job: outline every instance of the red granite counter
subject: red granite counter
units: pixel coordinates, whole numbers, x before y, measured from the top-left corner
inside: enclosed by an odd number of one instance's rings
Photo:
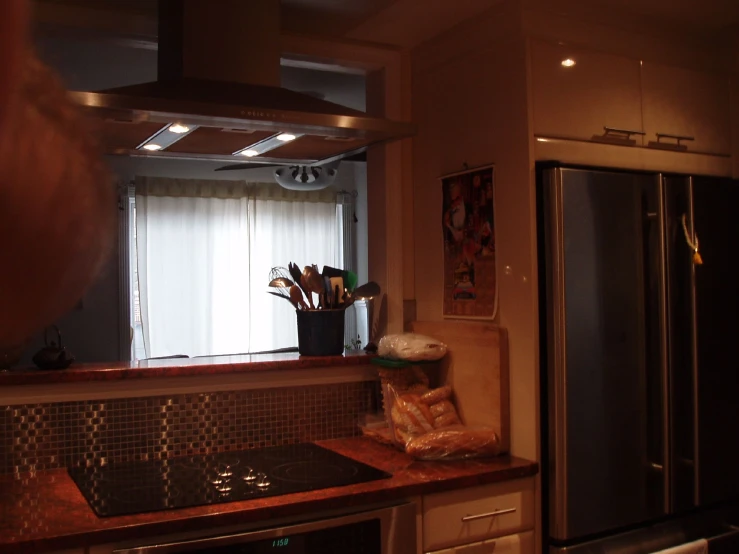
[[[76,364],[65,370],[42,371],[35,368],[24,368],[7,371],[0,371],[0,388],[5,386],[59,383],[75,383],[95,381],[113,381],[150,378],[216,375],[277,370],[359,365],[368,364],[373,355],[362,352],[333,356],[302,356],[297,353],[250,354],[188,358],[154,359],[135,362],[92,363]]]
[[[92,511],[75,485],[64,470],[53,470],[30,476],[0,476],[0,553],[39,553],[68,548],[80,548],[134,538],[141,539],[164,534],[215,528],[336,509],[346,509],[426,494],[531,476],[539,470],[536,463],[506,455],[492,459],[449,462],[419,462],[400,452],[366,438],[323,440],[320,445],[393,474],[391,478],[360,484],[253,500],[117,517],[99,518]]]

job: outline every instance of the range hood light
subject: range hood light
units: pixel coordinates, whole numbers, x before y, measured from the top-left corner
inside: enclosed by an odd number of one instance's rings
[[[155,151],[164,150],[176,142],[182,139],[193,131],[199,127],[195,125],[186,126],[179,123],[171,123],[164,126],[136,147],[137,150],[142,149],[150,151]]]
[[[258,142],[254,143],[236,151],[231,155],[241,155],[251,157],[264,154],[268,152],[279,148],[290,142],[304,135],[298,134],[281,133],[267,138]]]
[[[182,134],[186,133],[191,129],[187,126],[175,123],[169,126],[168,131],[173,132],[171,133]]]

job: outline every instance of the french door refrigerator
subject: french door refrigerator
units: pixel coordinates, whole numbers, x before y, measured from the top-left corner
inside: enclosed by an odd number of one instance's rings
[[[711,552],[738,552],[732,501],[739,498],[739,300],[736,264],[739,253],[739,183],[726,179],[594,169],[548,163],[537,165],[537,194],[540,285],[544,507],[545,548],[552,552],[591,552],[648,553],[699,538],[712,538]]]

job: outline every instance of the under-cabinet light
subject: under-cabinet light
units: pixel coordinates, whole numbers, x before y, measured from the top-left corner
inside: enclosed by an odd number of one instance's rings
[[[162,146],[158,144],[153,143],[143,144],[143,148],[150,151],[154,151],[161,150]]]
[[[569,58],[562,60],[561,65],[568,68],[571,67],[572,67],[577,64],[576,63],[573,59]]]

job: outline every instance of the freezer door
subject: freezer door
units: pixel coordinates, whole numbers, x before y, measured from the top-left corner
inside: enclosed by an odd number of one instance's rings
[[[735,181],[704,178],[695,178],[692,183],[693,227],[698,239],[703,265],[694,266],[695,297],[697,386],[696,397],[698,418],[696,433],[697,450],[696,465],[697,480],[696,493],[698,504],[705,505],[739,497],[739,450],[736,445],[739,438],[739,365],[736,345],[739,340],[739,282],[736,271],[739,236],[739,184]]]
[[[639,523],[664,514],[668,507],[666,432],[667,343],[662,328],[666,319],[664,273],[661,269],[664,255],[663,210],[660,179],[654,176],[557,168],[545,171],[541,183],[543,230],[541,238],[545,251],[544,278],[547,284],[542,307],[546,323],[547,390],[549,533],[552,544],[565,544],[578,538]]]

